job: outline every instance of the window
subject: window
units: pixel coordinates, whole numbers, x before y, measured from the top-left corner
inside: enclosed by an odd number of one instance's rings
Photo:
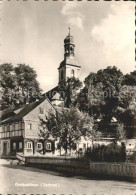
[[[10,131],[12,131],[12,125],[10,125]]]
[[[71,72],[71,76],[74,77],[75,72],[74,71],[72,68]]]
[[[19,132],[17,131],[15,131],[14,135],[17,136],[18,136]]]
[[[47,143],[46,145],[46,149],[49,150],[51,150],[51,143]]]
[[[37,143],[37,147],[38,149],[42,149],[42,143]]]
[[[16,149],[16,143],[14,141],[13,145],[13,149]]]
[[[3,132],[5,132],[5,126],[2,127]]]
[[[27,149],[32,149],[32,142],[27,142]]]
[[[32,124],[30,123],[28,123],[27,127],[30,131],[32,128]]]
[[[4,138],[4,133],[2,133],[2,138]]]
[[[22,125],[20,121],[18,125],[19,130],[23,129],[22,128]]]
[[[19,124],[17,122],[15,125],[15,130],[18,130]]]
[[[12,125],[12,130],[15,130],[15,124]]]
[[[39,109],[40,114],[44,114],[44,110],[41,106]]]
[[[83,144],[83,148],[86,148],[86,144],[84,142]]]
[[[64,76],[63,69],[61,72],[61,80],[63,80]]]
[[[22,131],[19,131],[18,134],[18,136],[21,136],[22,135]]]
[[[7,131],[10,131],[10,125],[8,123],[7,127]]]
[[[7,130],[7,124],[5,127],[5,133]]]
[[[19,149],[22,149],[22,142],[19,142]]]
[[[2,126],[0,126],[0,134],[2,131]]]

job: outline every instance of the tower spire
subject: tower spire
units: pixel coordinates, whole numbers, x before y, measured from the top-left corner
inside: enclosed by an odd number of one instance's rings
[[[59,84],[67,80],[67,78],[74,77],[78,78],[79,77],[79,73],[81,66],[79,66],[77,61],[76,60],[74,50],[75,46],[74,43],[74,39],[72,35],[71,34],[70,29],[71,31],[70,25],[68,25],[68,32],[69,30],[68,34],[64,40],[64,59],[60,64],[59,69],[58,67],[59,73]]]
[[[70,26],[68,27],[69,31],[69,34],[68,34],[70,37]]]

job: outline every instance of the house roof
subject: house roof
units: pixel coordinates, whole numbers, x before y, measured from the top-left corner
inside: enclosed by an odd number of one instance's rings
[[[7,123],[20,120],[35,108],[45,100],[45,98],[39,101],[33,102],[29,104],[27,104],[17,109],[11,110],[7,113],[7,118],[4,118],[0,123],[0,124]]]
[[[58,113],[62,113],[62,111],[68,109],[66,108],[65,108],[57,106],[53,106],[51,102],[46,98],[41,99],[43,100],[33,102],[29,104],[27,104],[17,109],[9,109],[6,111],[5,109],[2,114],[2,112],[0,112],[0,113],[3,117],[4,114],[3,120],[1,120],[0,125],[7,123],[18,121],[23,119],[24,116],[25,118],[25,116],[39,105],[46,99],[48,100],[48,101],[52,106]]]

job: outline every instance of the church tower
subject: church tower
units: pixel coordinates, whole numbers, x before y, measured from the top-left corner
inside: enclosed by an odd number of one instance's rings
[[[59,69],[58,67],[59,75],[59,84],[67,80],[67,78],[69,78],[73,77],[78,78],[80,74],[80,70],[81,66],[78,65],[78,63],[75,58],[75,54],[74,51],[75,47],[73,35],[72,37],[70,33],[70,29],[69,27],[69,32],[68,36],[64,39],[64,59],[60,64]]]

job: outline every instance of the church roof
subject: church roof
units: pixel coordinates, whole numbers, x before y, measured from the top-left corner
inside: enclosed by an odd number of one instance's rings
[[[59,68],[58,69],[62,68],[64,66],[69,65],[69,66],[82,67],[80,66],[79,66],[77,61],[74,56],[67,56],[60,64]]]
[[[74,40],[73,36],[69,35],[64,39],[64,43],[67,44],[73,44],[74,46]]]
[[[58,88],[58,86],[57,86],[53,88],[47,92],[42,95],[50,100],[51,100],[54,95],[59,91]]]

